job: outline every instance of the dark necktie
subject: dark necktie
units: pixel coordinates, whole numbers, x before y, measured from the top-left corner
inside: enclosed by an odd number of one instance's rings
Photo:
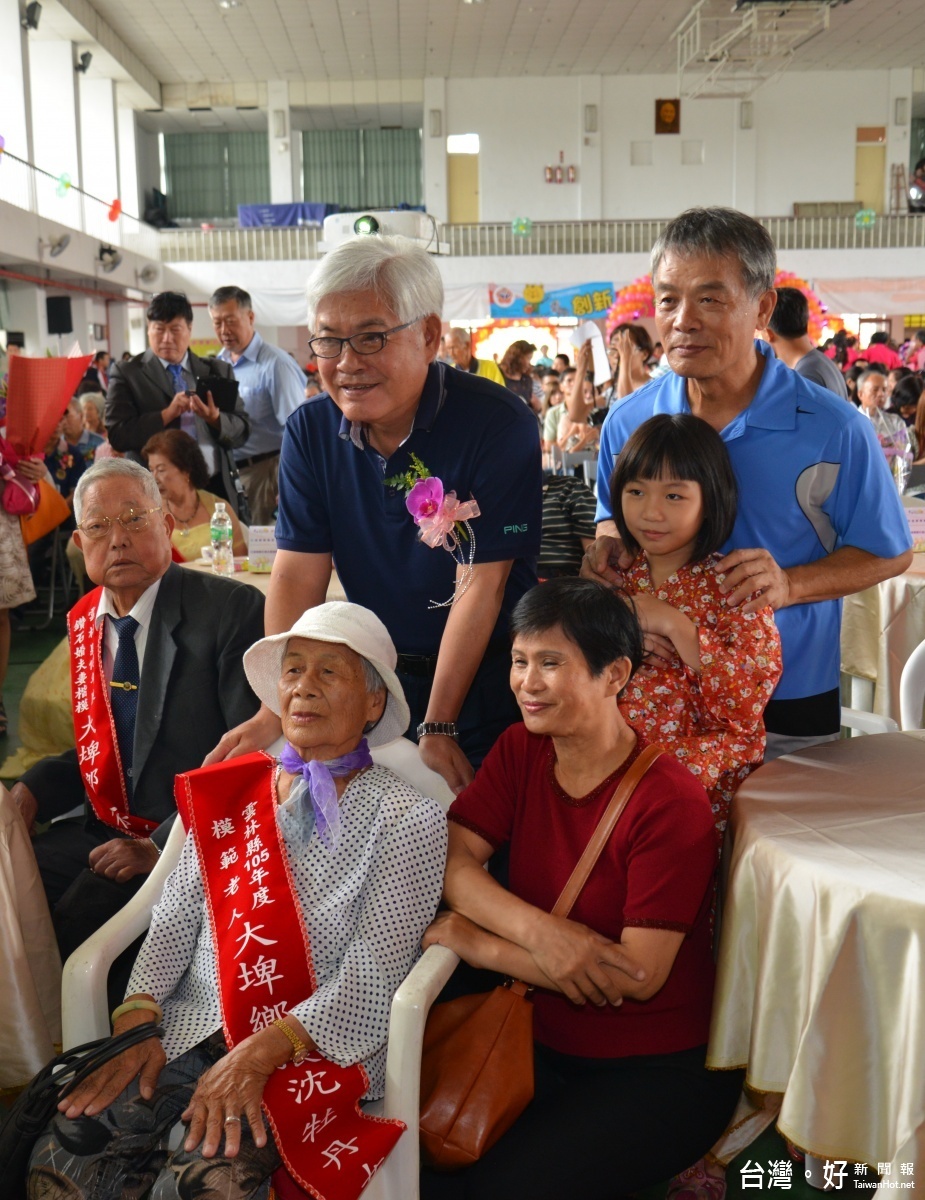
[[[131,804],[133,794],[133,780],[132,771],[134,738],[140,677],[135,634],[140,625],[131,615],[119,618],[110,616],[119,640],[118,648],[115,656],[110,691],[111,703],[128,798]]]

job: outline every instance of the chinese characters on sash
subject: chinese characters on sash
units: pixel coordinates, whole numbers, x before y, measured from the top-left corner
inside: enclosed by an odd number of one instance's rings
[[[307,935],[276,818],[275,762],[262,752],[178,776],[176,798],[185,826],[192,831],[200,860],[208,911],[217,952],[220,994],[226,1040],[229,1047],[281,1017],[314,992],[316,984]],[[357,1105],[370,1083],[361,1065],[344,1068],[315,1051],[297,1066],[289,1064],[277,1070],[265,1086],[263,1106],[285,1165],[293,1179],[321,1200],[355,1200],[393,1147],[404,1129],[403,1123],[365,1116]]]

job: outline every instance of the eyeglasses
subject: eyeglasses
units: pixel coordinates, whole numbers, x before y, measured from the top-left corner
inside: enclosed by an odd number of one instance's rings
[[[118,522],[124,531],[130,534],[135,534],[143,532],[149,524],[149,517],[151,513],[161,512],[163,508],[159,506],[145,510],[135,510],[130,508],[113,518],[104,516],[96,517],[89,521],[78,524],[77,528],[87,537],[91,540],[98,540],[107,536],[114,522]]]
[[[385,331],[371,331],[359,333],[349,338],[341,338],[326,336],[317,337],[309,340],[309,346],[317,358],[332,359],[341,357],[344,345],[349,345],[354,352],[360,355],[370,355],[380,352],[385,346],[390,335],[407,329],[423,318],[417,318],[409,322]]]

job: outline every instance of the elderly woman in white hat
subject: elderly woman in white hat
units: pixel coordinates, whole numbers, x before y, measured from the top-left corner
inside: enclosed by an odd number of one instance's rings
[[[400,1136],[400,1124],[364,1117],[361,1103],[383,1095],[388,1014],[394,992],[418,956],[421,936],[437,909],[445,861],[446,825],[443,811],[386,768],[373,764],[368,748],[403,734],[410,715],[395,673],[396,651],[384,626],[373,613],[355,604],[329,603],[306,612],[289,632],[261,640],[246,653],[243,663],[253,690],[281,717],[286,745],[278,760],[260,752],[178,777],[178,806],[188,834],[177,868],[169,878],[134,968],[125,1002],[112,1014],[116,1034],[144,1021],[160,1022],[165,1032],[116,1057],[69,1097],[37,1144],[30,1166],[32,1189],[46,1198],[92,1194],[102,1200],[129,1195],[160,1200],[219,1195],[234,1200],[265,1196],[270,1176],[281,1197],[313,1189],[345,1199],[356,1196]],[[186,1139],[170,1153],[169,1132],[179,1118],[188,1124]]]

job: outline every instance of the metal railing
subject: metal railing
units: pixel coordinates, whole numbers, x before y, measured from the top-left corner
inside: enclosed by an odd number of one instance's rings
[[[509,223],[487,223],[441,226],[439,240],[449,243],[452,255],[459,257],[616,254],[647,254],[666,221],[642,220],[536,222],[527,234],[515,233]],[[256,228],[172,229],[159,231],[160,257],[164,262],[215,261],[294,261],[318,259],[321,229],[260,227]],[[778,250],[925,248],[925,214],[878,216],[872,225],[857,225],[854,216],[768,217],[758,219],[768,229]]]
[[[155,260],[161,257],[158,231],[135,217],[122,212],[115,220],[108,219],[111,205],[73,186],[64,187],[58,178],[7,152],[0,154],[0,200],[88,235],[101,241]]]
[[[313,260],[320,257],[317,245],[322,231],[316,228],[290,227],[216,228],[209,229],[167,229],[160,231],[160,256],[163,261],[173,263],[196,261],[287,261]]]

